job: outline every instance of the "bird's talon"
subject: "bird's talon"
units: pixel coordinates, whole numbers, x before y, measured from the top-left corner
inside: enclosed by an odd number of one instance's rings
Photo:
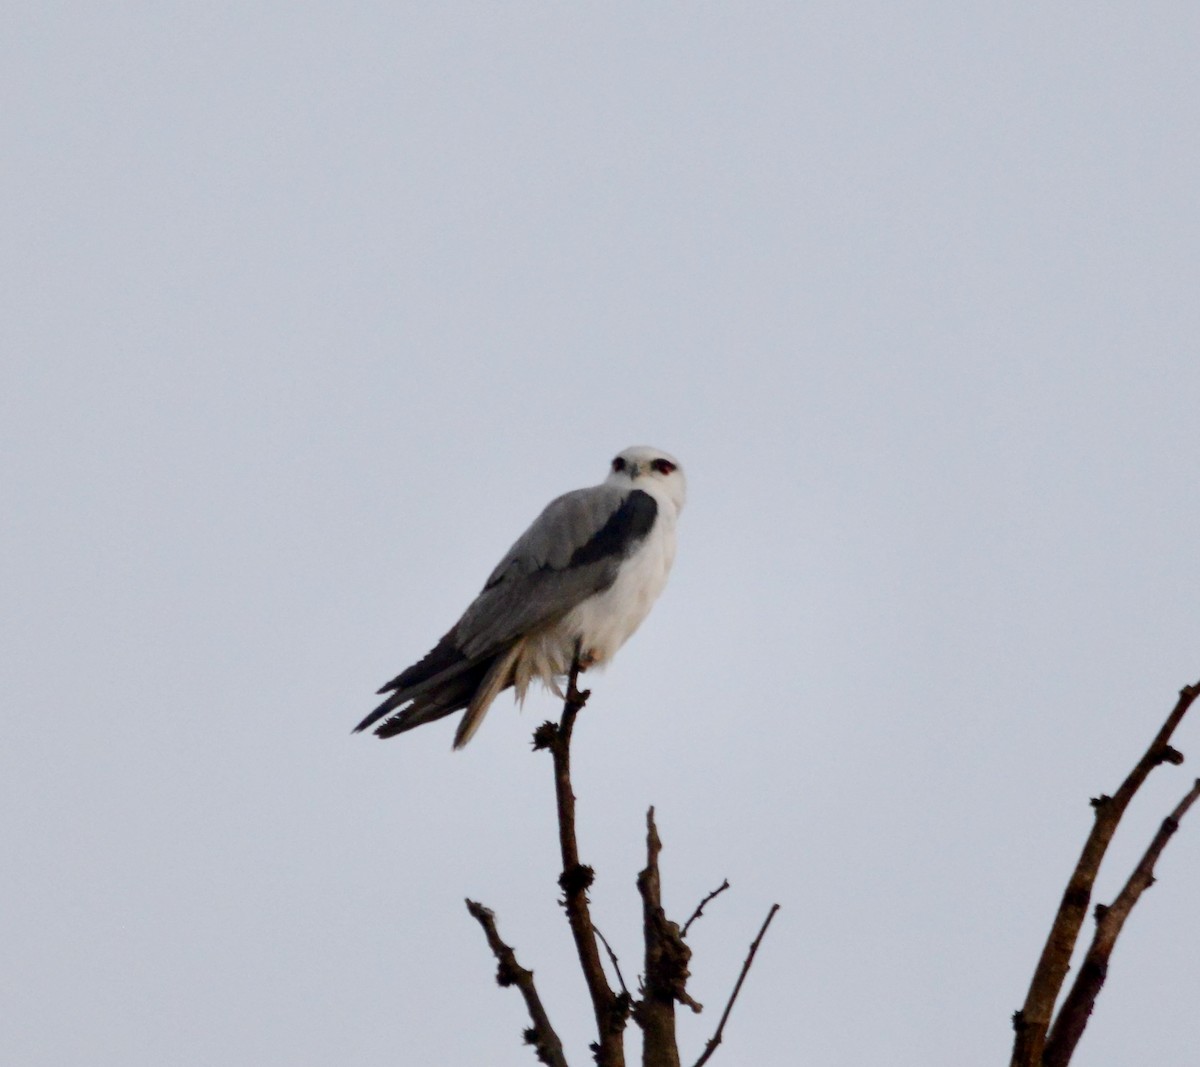
[[[597,662],[597,654],[593,651],[589,650],[581,654],[578,658],[578,669],[579,673],[583,673]]]

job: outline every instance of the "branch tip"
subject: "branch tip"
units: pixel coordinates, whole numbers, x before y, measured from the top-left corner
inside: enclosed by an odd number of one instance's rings
[[[1200,779],[1164,820],[1112,905],[1096,907],[1096,927],[1089,947],[1074,983],[1064,999],[1048,1031],[1042,1033],[1043,1048],[1038,1062],[1044,1067],[1067,1067],[1093,1011],[1096,999],[1106,981],[1112,952],[1125,923],[1144,891],[1155,883],[1155,865],[1188,810],[1200,797]],[[1014,1054],[1014,1064],[1023,1064]]]
[[[1086,1012],[1063,1028],[1061,1024],[1068,1006],[1065,1000],[1055,1016],[1055,1010],[1087,910],[1100,864],[1126,809],[1152,770],[1163,762],[1176,762],[1183,757],[1169,744],[1173,734],[1200,692],[1200,682],[1181,688],[1179,698],[1144,753],[1112,796],[1105,794],[1091,800],[1095,813],[1093,825],[1073,870],[1040,955],[1022,1009],[1022,1025],[1016,1033],[1010,1067],[1064,1067],[1086,1022]],[[1097,928],[1097,934],[1115,924],[1117,930],[1122,923],[1111,914],[1123,898],[1119,897]],[[1080,973],[1068,998],[1086,999],[1084,975]],[[1138,864],[1143,878],[1150,870]],[[1086,1010],[1090,1013],[1094,992]]]
[[[723,1039],[723,1031],[747,974],[758,950],[775,915],[780,908],[780,904],[776,903],[771,907],[765,920],[750,947],[738,978],[712,1038],[706,1043],[704,1051],[693,1067],[701,1067],[709,1060]]]
[[[489,947],[497,961],[497,981],[502,986],[514,985],[519,989],[526,1004],[532,1026],[523,1031],[524,1041],[535,1047],[537,1059],[550,1067],[567,1067],[561,1043],[546,1014],[533,980],[533,972],[524,968],[517,962],[514,950],[501,939],[497,930],[494,913],[483,905],[468,898],[465,902],[469,912],[479,923],[484,931]]]
[[[706,905],[722,893],[730,888],[730,883],[726,877],[719,887],[705,896],[685,923],[681,932],[681,937],[686,937],[689,929],[693,922],[700,918]]]

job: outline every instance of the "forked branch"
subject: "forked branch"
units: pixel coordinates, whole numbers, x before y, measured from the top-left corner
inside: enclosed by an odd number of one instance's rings
[[[1084,917],[1087,911],[1098,869],[1119,823],[1130,802],[1152,770],[1163,762],[1179,764],[1184,757],[1168,743],[1174,732],[1192,704],[1200,694],[1200,683],[1182,688],[1177,702],[1148,748],[1114,795],[1094,798],[1095,820],[1063,896],[1034,974],[1024,1005],[1013,1017],[1015,1036],[1011,1067],[1044,1067],[1047,1039],[1055,1003],[1063,985]]]
[[[580,660],[578,647],[570,671],[561,721],[543,723],[534,734],[534,750],[549,750],[553,764],[562,872],[559,878],[562,900],[594,1011],[598,1040],[590,1046],[598,1067],[624,1067],[624,1032],[631,1013],[643,1032],[643,1067],[681,1067],[675,1030],[675,1004],[684,1004],[697,1013],[702,1009],[686,991],[691,950],[683,939],[687,929],[703,912],[705,905],[729,887],[728,880],[702,900],[683,929],[668,918],[663,907],[658,859],[662,846],[651,806],[647,814],[647,863],[636,879],[643,905],[644,973],[636,999],[625,983],[616,954],[592,921],[588,892],[594,877],[593,869],[580,862],[576,833],[575,800],[571,779],[570,747],[576,718],[590,694],[577,688]],[[561,1043],[551,1027],[534,985],[532,973],[518,965],[513,950],[498,937],[493,913],[481,905],[468,900],[467,907],[483,928],[499,965],[497,977],[501,985],[516,985],[524,995],[533,1026],[524,1034],[543,1064],[565,1067]],[[724,1028],[758,948],[779,905],[774,905],[755,939],[716,1030],[698,1063],[705,1064],[721,1041]],[[600,944],[608,954],[621,992],[612,990],[602,964]]]
[[[1073,985],[1058,1012],[1048,1037],[1043,1058],[1044,1067],[1066,1067],[1086,1026],[1096,999],[1106,979],[1110,956],[1125,922],[1143,892],[1153,884],[1155,864],[1187,811],[1200,796],[1200,778],[1164,821],[1135,869],[1111,906],[1096,906],[1096,927],[1092,942]]]

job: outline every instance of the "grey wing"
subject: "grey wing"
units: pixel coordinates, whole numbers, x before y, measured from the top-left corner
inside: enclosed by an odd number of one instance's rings
[[[385,738],[467,707],[483,689],[489,697],[476,714],[475,725],[493,696],[507,684],[512,649],[522,636],[565,615],[581,601],[613,584],[620,565],[652,528],[658,512],[654,498],[640,489],[627,493],[616,487],[604,485],[569,493],[552,501],[496,567],[479,596],[433,650],[380,689],[379,694],[392,694],[354,728],[360,732],[395,711],[375,732]]]
[[[507,553],[456,627],[458,645],[469,658],[484,654],[565,615],[580,602],[613,584],[621,562],[650,531],[658,512],[654,497],[638,489],[628,492],[616,486],[602,485],[568,493],[553,500]]]

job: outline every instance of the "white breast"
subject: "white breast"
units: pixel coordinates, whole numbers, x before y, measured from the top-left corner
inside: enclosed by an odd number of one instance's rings
[[[573,634],[581,635],[583,648],[594,664],[602,664],[608,661],[643,622],[655,601],[664,589],[675,554],[675,514],[661,512],[652,530],[632,556],[624,561],[612,586],[586,600],[570,612],[560,625],[561,636],[571,643]]]
[[[665,586],[675,556],[677,515],[674,506],[663,506],[661,502],[654,526],[635,552],[623,562],[613,585],[579,604],[554,626],[529,638],[517,664],[514,679],[519,699],[523,699],[529,682],[538,677],[556,693],[555,676],[563,676],[569,672],[577,637],[581,639],[583,652],[592,665],[601,665],[609,661],[641,624]]]

